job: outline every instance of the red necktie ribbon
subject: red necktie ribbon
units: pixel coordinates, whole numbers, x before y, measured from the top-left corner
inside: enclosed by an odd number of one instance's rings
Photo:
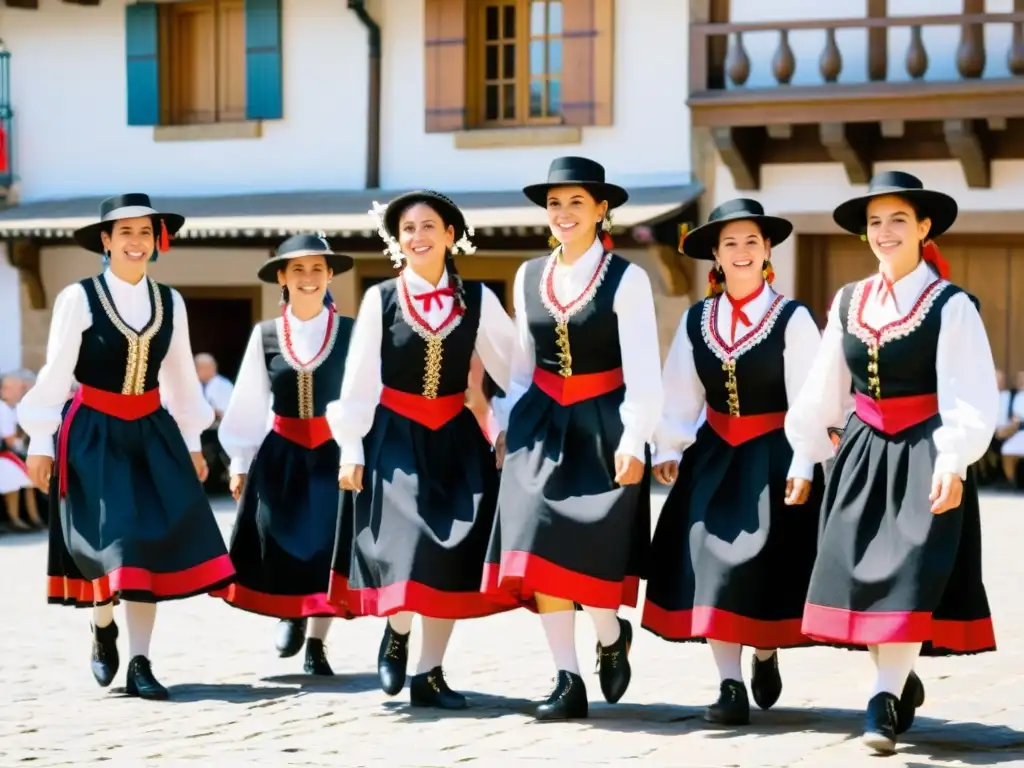
[[[429,312],[432,304],[436,301],[438,309],[442,309],[442,297],[454,297],[454,290],[450,287],[433,290],[435,291],[414,295],[413,298],[423,303],[423,312]]]
[[[740,299],[735,299],[731,294],[725,293],[728,299],[732,309],[731,324],[731,336],[730,343],[735,342],[737,326],[740,323],[749,328],[752,324],[742,308],[762,294],[765,284],[763,281],[761,285],[757,290],[745,297]]]
[[[894,285],[891,279],[883,273],[879,273],[880,282],[878,286],[878,299],[880,304],[884,304],[887,299],[891,299],[895,308],[897,306],[896,299],[894,292]]]

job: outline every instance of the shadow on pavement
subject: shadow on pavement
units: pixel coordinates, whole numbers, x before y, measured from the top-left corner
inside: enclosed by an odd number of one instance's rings
[[[321,677],[299,674],[278,675],[261,678],[262,682],[294,686],[304,692],[315,693],[319,692],[330,693],[362,693],[379,690],[380,685],[377,673],[337,673],[332,677]]]

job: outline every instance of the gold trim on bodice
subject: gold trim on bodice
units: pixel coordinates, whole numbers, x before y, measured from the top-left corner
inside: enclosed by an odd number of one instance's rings
[[[149,360],[149,349],[152,340],[161,329],[164,318],[164,311],[161,294],[157,286],[149,278],[145,278],[152,300],[152,322],[140,333],[129,327],[118,314],[107,295],[106,289],[99,276],[94,276],[92,280],[102,307],[109,320],[128,342],[128,351],[121,394],[130,395],[140,395],[144,393]]]

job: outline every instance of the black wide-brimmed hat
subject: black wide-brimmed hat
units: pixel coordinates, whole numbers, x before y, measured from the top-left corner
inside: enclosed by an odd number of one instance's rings
[[[868,193],[848,200],[834,210],[833,219],[843,230],[862,236],[866,231],[868,203],[875,198],[892,195],[902,198],[912,203],[917,210],[919,217],[931,219],[930,238],[938,237],[952,226],[958,216],[958,205],[952,197],[941,192],[925,189],[921,180],[911,174],[899,171],[888,171],[875,175],[870,181]]]
[[[288,261],[295,258],[318,255],[324,257],[328,266],[335,275],[348,271],[353,267],[354,261],[352,257],[333,251],[324,235],[300,234],[286,239],[278,248],[274,256],[267,260],[259,269],[258,276],[261,281],[269,283],[277,283],[277,273],[286,267]]]
[[[605,169],[601,164],[587,158],[568,156],[554,159],[550,166],[546,182],[528,185],[522,191],[535,204],[542,207],[547,207],[547,200],[550,190],[561,187],[578,186],[587,190],[598,202],[607,201],[609,209],[615,209],[628,201],[628,192],[621,187],[605,181]]]
[[[463,214],[455,202],[441,193],[431,190],[417,190],[400,195],[389,202],[385,208],[383,215],[384,224],[388,235],[397,240],[399,223],[402,213],[412,206],[419,203],[425,203],[437,212],[442,218],[446,224],[452,226],[455,231],[455,241],[461,240],[467,233],[467,224]]]
[[[119,220],[149,216],[166,228],[169,237],[176,235],[185,222],[185,217],[178,214],[158,211],[152,205],[148,195],[140,193],[129,193],[105,199],[100,206],[100,221],[76,230],[73,236],[76,243],[85,249],[98,254],[104,254],[105,250],[102,243],[101,234],[106,225]],[[159,247],[162,232],[154,232]]]
[[[769,241],[771,246],[776,246],[788,238],[794,229],[792,223],[784,218],[766,215],[761,204],[753,199],[739,198],[727,201],[714,209],[709,216],[708,222],[688,233],[680,246],[680,251],[691,258],[707,260],[715,259],[713,249],[717,248],[721,230],[730,222],[748,220],[757,223],[765,239]]]

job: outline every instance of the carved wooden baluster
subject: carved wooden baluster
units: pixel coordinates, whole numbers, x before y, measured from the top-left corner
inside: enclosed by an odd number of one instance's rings
[[[922,31],[920,25],[915,25],[911,27],[911,39],[906,58],[905,64],[907,73],[915,80],[919,80],[923,78],[927,71],[929,62],[927,53],[922,40]]]
[[[745,84],[749,77],[751,68],[749,57],[744,46],[741,32],[737,32],[730,47],[727,63],[727,71],[729,79],[735,86],[741,87]]]
[[[788,85],[794,75],[796,64],[793,52],[789,45],[788,36],[788,30],[784,29],[780,31],[780,43],[773,59],[773,73],[777,81],[781,85]]]
[[[961,76],[966,79],[976,79],[981,77],[985,69],[986,59],[984,40],[984,26],[979,24],[971,24],[962,26],[960,43],[957,52],[957,68]]]
[[[826,44],[819,60],[819,66],[820,72],[825,82],[832,83],[836,82],[842,69],[842,56],[836,42],[835,29],[829,28],[825,30],[826,36]]]
[[[1013,41],[1009,52],[1007,61],[1010,72],[1016,76],[1024,76],[1024,22],[1018,22],[1013,25]]]

